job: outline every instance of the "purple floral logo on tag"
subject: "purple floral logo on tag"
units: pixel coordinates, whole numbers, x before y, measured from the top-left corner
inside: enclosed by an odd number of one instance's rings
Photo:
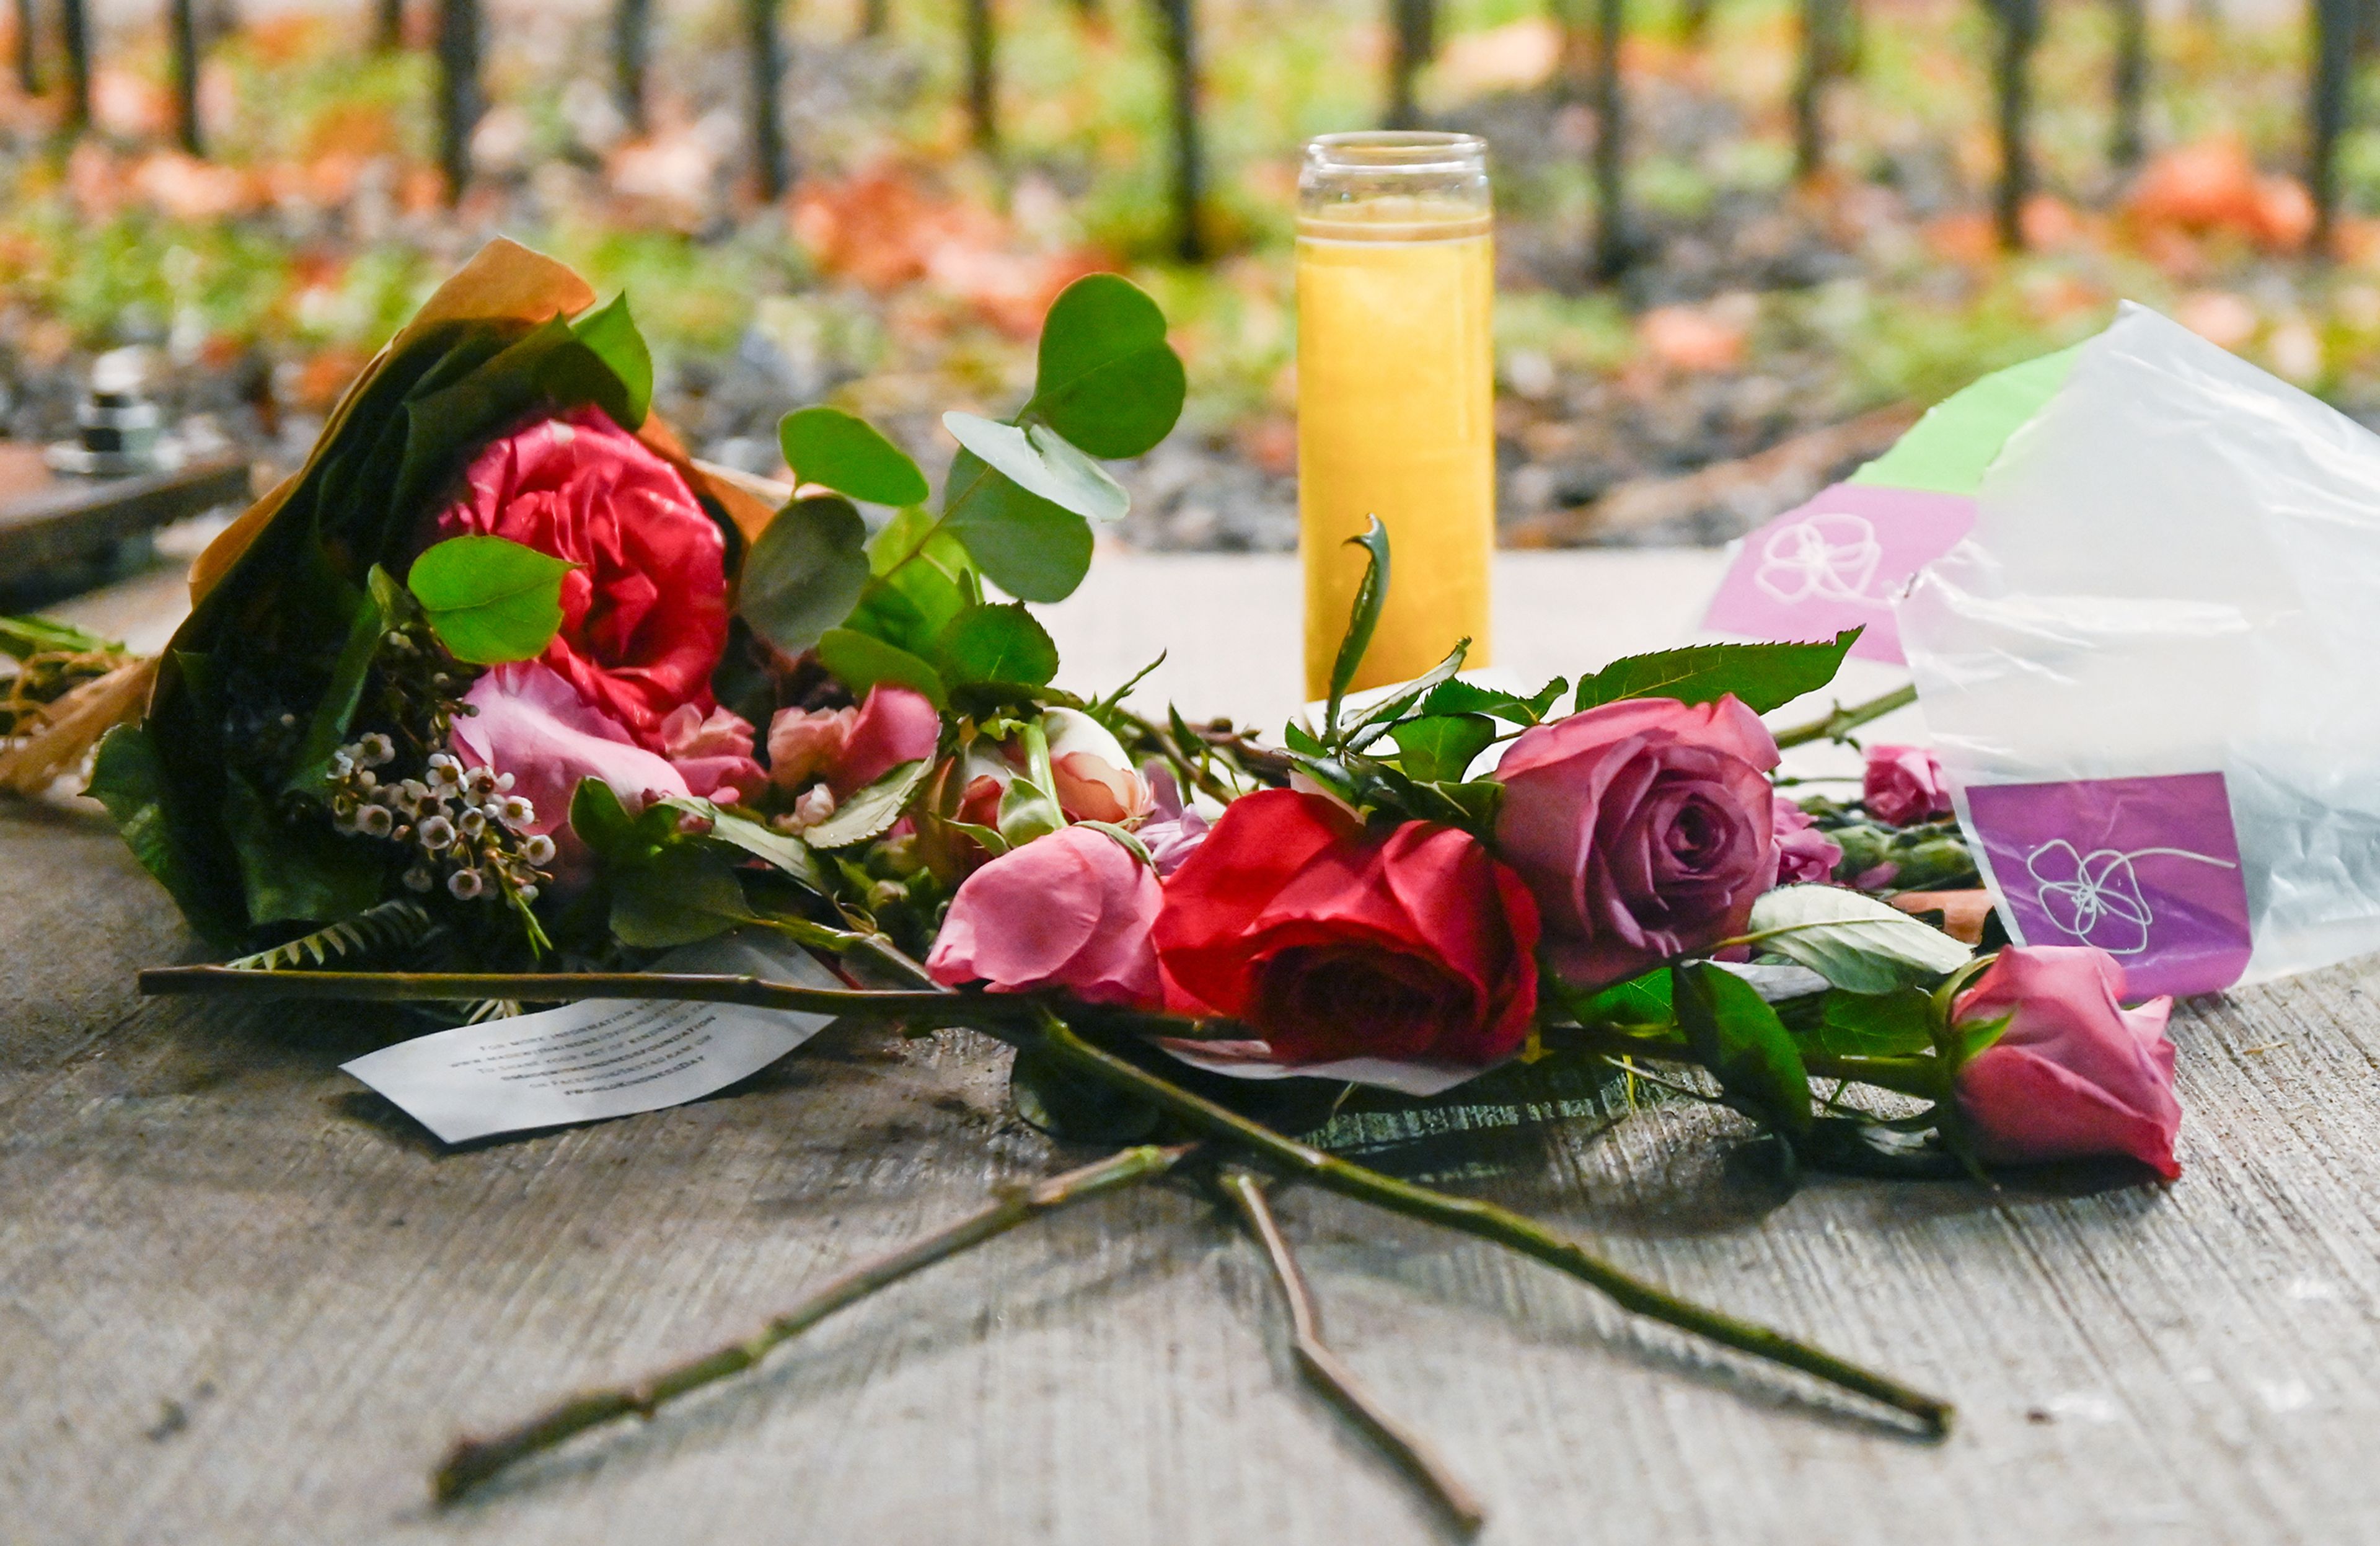
[[[1917,570],[1949,550],[1973,527],[1973,502],[1964,496],[1845,482],[1830,487],[1803,505],[1768,522],[1747,536],[1708,607],[1704,626],[1712,631],[1775,640],[1815,639],[1853,626],[1866,629],[1852,651],[1860,657],[1899,664],[1903,659],[1890,602]]]
[[[2091,944],[2106,950],[2124,965],[2130,998],[2214,992],[2237,980],[2252,952],[2243,876],[2223,774],[2207,773],[1970,787],[1966,792],[1970,816],[2018,931],[2027,944]]]

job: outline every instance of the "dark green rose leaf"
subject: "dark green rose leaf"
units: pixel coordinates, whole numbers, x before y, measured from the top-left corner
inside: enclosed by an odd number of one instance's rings
[[[1609,985],[1577,999],[1571,1007],[1581,1024],[1591,1027],[1601,1025],[1666,1027],[1672,1022],[1672,980],[1668,968],[1658,968],[1640,977]]]
[[[1932,1049],[1931,994],[1914,988],[1903,988],[1877,995],[1832,990],[1819,1000],[1817,1021],[1799,1033],[1800,1042],[1812,1053],[1841,1057],[1910,1056],[1927,1053]]]
[[[1122,1144],[1139,1141],[1155,1131],[1161,1114],[1156,1106],[1099,1080],[1087,1078],[1033,1048],[1019,1050],[1011,1067],[1011,1095],[1019,1116],[1031,1126],[1061,1141]]]
[[[1324,733],[1327,739],[1340,736],[1340,713],[1345,692],[1354,679],[1374,635],[1390,581],[1390,545],[1385,528],[1376,515],[1368,517],[1367,530],[1362,536],[1349,540],[1349,544],[1365,549],[1367,562],[1351,606],[1349,619],[1334,659],[1330,679]]]
[[[1819,973],[1833,986],[1853,993],[1880,994],[1937,979],[1967,964],[1973,956],[1969,946],[1871,896],[1831,885],[1802,884],[1773,889],[1755,901],[1748,928],[1760,950],[1780,956]]]
[[[624,943],[640,947],[663,947],[696,943],[754,919],[740,883],[727,859],[701,846],[680,844],[662,847],[644,861],[608,871],[612,893],[610,921],[613,931]]]
[[[870,785],[853,793],[827,820],[808,829],[804,837],[812,848],[829,850],[845,847],[880,835],[897,821],[934,764],[931,759],[923,759],[894,768]]]
[[[1091,529],[1082,516],[1031,492],[966,450],[955,456],[946,485],[944,532],[959,541],[986,578],[1012,596],[1026,602],[1051,603],[1070,596],[1088,572],[1094,545]]]
[[[916,655],[868,635],[847,627],[829,630],[818,642],[820,663],[856,695],[864,697],[868,689],[884,681],[906,687],[922,693],[939,708],[948,707],[947,686],[932,665]]]
[[[964,448],[1030,493],[1087,519],[1112,523],[1129,512],[1129,495],[1104,469],[1070,443],[1043,425],[1014,426],[953,410],[943,415],[942,423]],[[954,468],[949,486],[955,497],[963,496],[964,487]]]
[[[849,501],[833,495],[795,499],[780,511],[751,546],[738,584],[738,611],[754,630],[787,654],[798,655],[850,617],[870,578],[865,522]]]
[[[1044,686],[1054,677],[1060,663],[1057,648],[1043,627],[1022,603],[979,604],[961,613],[942,630],[935,645],[934,660],[947,682],[1019,684],[1029,687]]]
[[[780,442],[787,465],[794,470],[797,482],[822,484],[857,500],[897,506],[920,505],[930,495],[928,481],[913,459],[865,420],[836,408],[822,406],[795,410],[780,422]]]
[[[1540,723],[1552,702],[1570,688],[1567,678],[1557,678],[1536,694],[1525,697],[1458,680],[1448,680],[1436,687],[1419,707],[1427,714],[1483,713],[1511,724],[1529,726]]]
[[[1702,645],[1623,658],[1579,682],[1574,703],[1578,711],[1628,699],[1670,698],[1690,704],[1711,702],[1731,693],[1757,713],[1766,713],[1831,682],[1848,651],[1862,630],[1853,627],[1823,643],[1736,644]]]
[[[1728,1095],[1745,1109],[1791,1135],[1805,1132],[1813,1120],[1807,1076],[1798,1047],[1775,1011],[1748,982],[1706,962],[1672,967],[1671,998],[1676,1019],[1697,1060],[1717,1077]]]
[[[1438,713],[1397,722],[1389,732],[1399,749],[1398,763],[1410,777],[1426,782],[1461,783],[1475,760],[1493,742],[1496,733],[1494,721],[1479,713]]]
[[[562,579],[576,566],[506,539],[485,535],[466,535],[436,543],[415,559],[406,581],[437,639],[458,660],[479,665],[530,660],[540,654],[558,631],[564,620],[559,600]]]
[[[648,415],[653,384],[653,368],[650,351],[630,313],[627,297],[625,291],[607,305],[585,312],[572,323],[571,328],[577,340],[618,380],[623,395],[615,401],[601,404],[626,429],[640,428]]]
[[[1117,458],[1139,456],[1157,445],[1176,424],[1185,397],[1185,378],[1181,359],[1166,342],[1166,319],[1154,300],[1121,276],[1100,273],[1076,281],[1057,298],[1044,321],[1035,393],[1030,409],[1077,447],[1098,457]]]
[[[1379,700],[1349,716],[1341,729],[1341,743],[1348,749],[1360,750],[1371,745],[1439,686],[1451,680],[1462,668],[1468,652],[1469,639],[1460,640],[1449,656],[1423,676],[1390,691]]]
[[[778,832],[756,821],[726,811],[710,800],[689,797],[675,797],[662,802],[674,810],[705,818],[712,823],[706,838],[714,845],[731,847],[762,860],[815,893],[826,895],[825,880],[808,846],[796,836]]]

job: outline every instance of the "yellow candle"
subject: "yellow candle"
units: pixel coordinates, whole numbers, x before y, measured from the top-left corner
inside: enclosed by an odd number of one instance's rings
[[[1308,694],[1321,697],[1365,564],[1361,550],[1345,546],[1377,514],[1390,536],[1392,581],[1377,633],[1354,684],[1358,688],[1412,678],[1439,663],[1460,639],[1471,639],[1470,665],[1487,664],[1495,519],[1492,406],[1492,250],[1482,142],[1456,135],[1368,134],[1328,137],[1310,145],[1301,197],[1297,250],[1299,477]]]

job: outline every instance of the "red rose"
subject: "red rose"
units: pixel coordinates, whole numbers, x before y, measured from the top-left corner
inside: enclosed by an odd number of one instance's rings
[[[1744,931],[1753,903],[1777,879],[1772,788],[1766,773],[1779,761],[1775,743],[1756,714],[1732,696],[1695,707],[1667,699],[1620,700],[1529,729],[1514,741],[1495,775],[1507,789],[1496,833],[1500,850],[1526,879],[1545,915],[1549,958],[1566,980],[1594,987],[1636,975],[1674,956],[1701,950]]]
[[[1175,1011],[1237,1017],[1258,1031],[1283,1063],[1310,1063],[1355,1056],[1487,1065],[1516,1051],[1527,1035],[1536,1001],[1537,909],[1523,882],[1466,833],[1416,821],[1378,839],[1330,799],[1286,790],[1268,790],[1234,801],[1170,880],[1153,933]]]
[[[729,622],[723,539],[675,469],[593,408],[581,408],[493,441],[466,471],[467,497],[437,518],[438,538],[478,532],[499,536],[576,564],[562,586],[563,626],[540,658],[593,706],[658,751],[662,720],[687,703],[707,714],[713,702],[709,681],[723,650]]]

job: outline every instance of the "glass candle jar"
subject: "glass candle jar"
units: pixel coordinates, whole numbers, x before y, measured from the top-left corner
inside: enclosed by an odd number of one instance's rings
[[[1348,543],[1378,515],[1391,541],[1391,582],[1379,625],[1353,685],[1359,688],[1416,677],[1468,637],[1471,666],[1488,663],[1494,509],[1491,210],[1485,140],[1463,134],[1368,131],[1321,137],[1307,143],[1300,179],[1296,247],[1299,512],[1305,579],[1306,685],[1310,698],[1322,697],[1366,559]]]

